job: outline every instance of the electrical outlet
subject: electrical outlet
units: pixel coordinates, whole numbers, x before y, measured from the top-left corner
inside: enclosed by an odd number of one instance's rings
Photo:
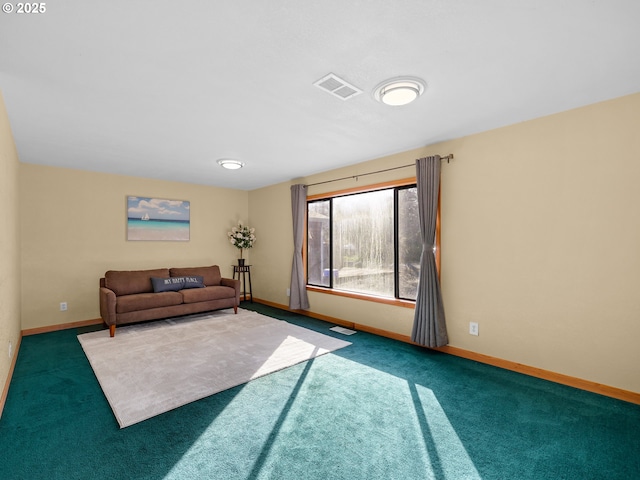
[[[287,287],[286,292],[287,297],[290,297],[290,288],[288,288]]]
[[[469,325],[469,334],[471,335],[478,336],[479,334],[479,326],[477,322],[470,322]]]
[[[67,311],[68,308],[67,303],[68,302],[60,302],[60,311]]]

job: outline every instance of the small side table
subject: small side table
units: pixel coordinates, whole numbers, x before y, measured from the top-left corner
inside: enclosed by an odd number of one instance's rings
[[[249,285],[249,290],[250,302],[253,303],[252,289],[251,280],[251,265],[247,265],[241,266],[237,265],[233,265],[233,279],[236,279],[236,274],[238,274],[238,278],[240,281],[240,274],[242,274],[242,287],[243,291],[239,292],[244,296],[244,301],[247,300],[246,279],[248,273]]]

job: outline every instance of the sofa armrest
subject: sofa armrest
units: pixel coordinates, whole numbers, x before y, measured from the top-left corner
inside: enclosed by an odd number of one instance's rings
[[[115,292],[105,287],[100,287],[100,313],[103,320],[108,326],[116,325],[116,297]]]
[[[236,306],[240,304],[240,280],[238,279],[221,278],[221,285],[231,287],[235,289]]]

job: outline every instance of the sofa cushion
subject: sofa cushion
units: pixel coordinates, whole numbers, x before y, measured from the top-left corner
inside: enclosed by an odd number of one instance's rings
[[[162,292],[160,293],[145,293],[119,296],[117,299],[116,310],[118,314],[171,306],[181,304],[183,299],[182,295],[178,292]]]
[[[235,289],[230,287],[222,286],[208,286],[204,288],[184,290],[180,291],[183,297],[184,303],[194,303],[220,299],[233,298],[235,297]]]
[[[105,287],[114,291],[117,296],[141,293],[148,293],[153,292],[153,288],[151,280],[152,277],[161,277],[165,278],[169,277],[169,269],[163,269],[146,270],[130,271],[107,271],[105,274]]]
[[[215,265],[214,266],[204,267],[174,268],[170,268],[170,276],[173,277],[190,276],[188,277],[199,276],[203,277],[204,285],[209,286],[218,286],[221,282],[221,276],[219,266]]]

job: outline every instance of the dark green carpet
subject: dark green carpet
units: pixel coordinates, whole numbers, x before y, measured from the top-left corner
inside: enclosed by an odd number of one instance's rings
[[[270,375],[121,430],[118,425],[77,340],[77,329],[24,337],[0,426],[0,478],[5,479],[380,479],[640,479],[640,406],[634,405],[364,333],[346,337],[328,331],[329,324],[257,304],[242,306],[353,342],[352,346]]]

